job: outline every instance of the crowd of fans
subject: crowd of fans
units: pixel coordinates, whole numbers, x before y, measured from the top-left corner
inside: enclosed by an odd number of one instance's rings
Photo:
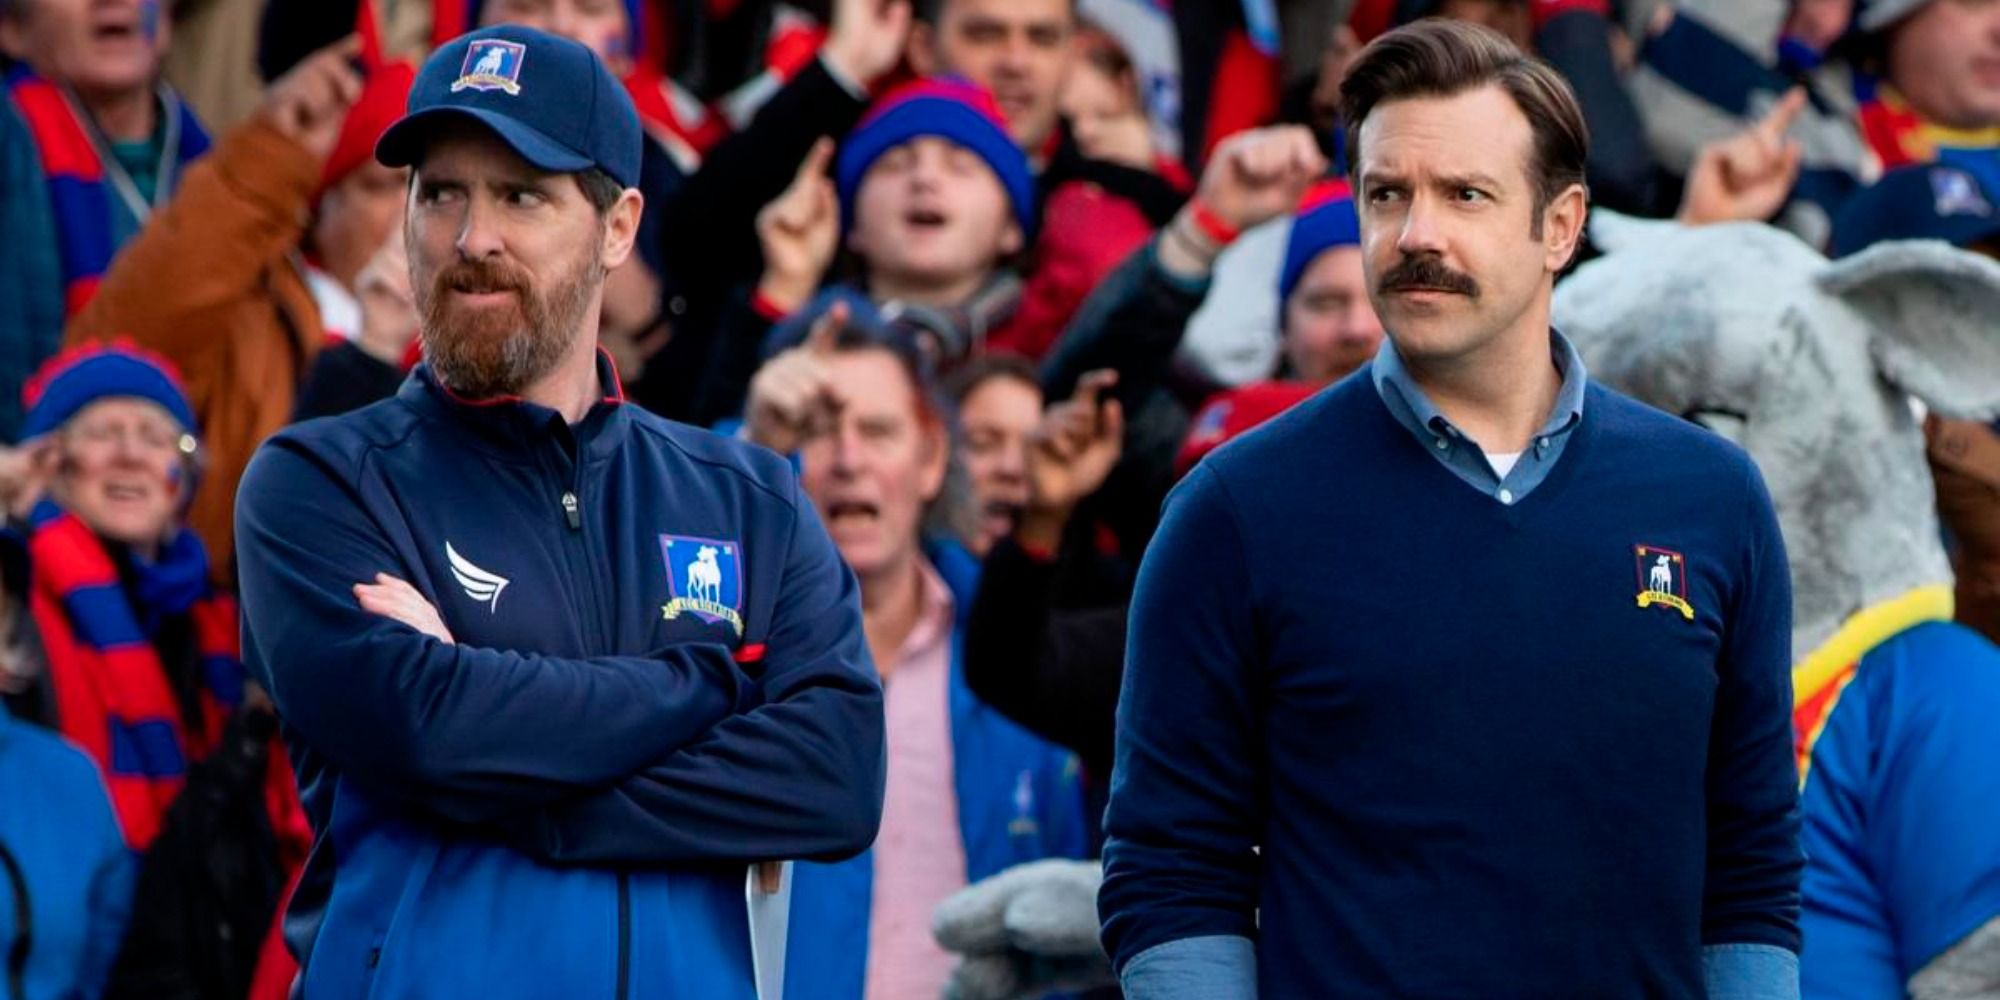
[[[237,664],[231,521],[236,487],[258,443],[288,423],[347,411],[392,395],[422,354],[401,225],[409,177],[373,157],[428,48],[473,26],[520,22],[585,42],[625,79],[646,124],[639,254],[608,276],[600,335],[633,404],[788,453],[860,588],[867,641],[886,686],[890,760],[867,996],[936,996],[952,967],[918,915],[971,880],[1036,856],[1092,857],[1108,771],[1131,585],[1166,492],[1204,453],[1369,362],[1385,336],[1370,306],[1336,106],[1341,70],[1362,44],[1394,25],[1430,15],[1481,21],[1553,64],[1578,92],[1592,135],[1588,183],[1596,207],[1692,224],[1766,220],[1837,256],[1889,239],[1932,238],[2000,257],[2000,2],[1950,0],[821,0],[0,0],[0,497],[9,515],[0,587],[0,952],[13,996],[281,997],[292,975],[272,919],[310,840],[269,708]],[[1953,464],[1961,616],[2000,633],[1992,487]],[[1994,453],[1991,427],[1937,426],[1954,455]],[[977,769],[962,739],[984,733]]]

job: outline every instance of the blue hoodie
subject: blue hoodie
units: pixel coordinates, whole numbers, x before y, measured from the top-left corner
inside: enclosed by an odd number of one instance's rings
[[[129,914],[137,864],[125,845],[96,766],[85,754],[50,731],[16,721],[0,706],[0,784],[7,805],[0,807],[0,995],[12,1000],[84,1000],[99,996],[111,969]],[[30,940],[17,991],[10,960],[17,940]]]
[[[977,586],[980,562],[957,544],[941,540],[927,546],[927,556],[952,593],[957,616],[954,624],[948,695],[959,828],[965,852],[967,882],[975,882],[1021,863],[1054,857],[1089,857],[1079,770],[1075,756],[1027,732],[976,697],[965,682],[962,659],[965,625]],[[874,862],[872,850],[840,864],[799,864],[794,875],[785,985],[789,1000],[858,1000],[863,995],[867,968]]]
[[[881,692],[862,634],[856,586],[781,457],[605,399],[573,426],[554,411],[520,401],[462,403],[420,369],[393,398],[352,414],[298,425],[275,436],[252,461],[237,499],[246,665],[266,684],[279,710],[317,840],[286,920],[286,937],[300,959],[306,997],[751,997],[753,976],[745,897],[745,864],[767,859],[851,857],[869,845],[879,822],[885,762]],[[360,610],[351,587],[381,571],[409,581],[438,611],[456,646]]]

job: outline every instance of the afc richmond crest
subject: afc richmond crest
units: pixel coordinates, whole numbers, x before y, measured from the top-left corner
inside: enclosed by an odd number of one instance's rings
[[[1938,168],[1931,171],[1930,178],[1934,196],[1934,210],[1939,216],[1948,217],[1966,215],[1983,218],[1993,214],[1993,209],[1982,195],[1976,182],[1971,175],[1960,170],[1947,168]]]
[[[1679,611],[1684,618],[1693,620],[1694,612],[1687,598],[1684,557],[1679,553],[1658,547],[1641,544],[1635,547],[1638,581],[1637,607],[1661,606]]]
[[[453,94],[467,89],[482,91],[500,90],[510,95],[518,95],[520,91],[518,80],[525,57],[525,45],[498,39],[481,39],[473,42],[469,45],[460,76],[449,88]]]
[[[708,623],[727,623],[740,638],[745,632],[740,613],[742,596],[740,546],[736,542],[662,534],[660,538],[671,598],[663,607],[664,620],[671,621],[686,613]]]

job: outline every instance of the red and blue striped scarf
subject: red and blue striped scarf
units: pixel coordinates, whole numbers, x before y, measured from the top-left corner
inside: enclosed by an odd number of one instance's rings
[[[233,598],[212,592],[205,583],[206,557],[194,533],[182,531],[161,559],[198,574],[200,596],[187,606],[197,644],[203,683],[200,714],[189,730],[145,623],[177,608],[136,608],[121,582],[119,570],[97,536],[78,518],[45,501],[31,514],[28,545],[33,581],[30,607],[46,650],[60,731],[88,752],[105,778],[127,845],[143,851],[158,833],[167,810],[184,783],[190,759],[204,757],[213,750],[228,712],[241,702],[245,675],[239,657],[237,612]]]
[[[106,188],[106,168],[85,123],[60,86],[34,74],[22,65],[6,73],[5,85],[36,143],[45,176],[57,227],[67,316],[74,316],[89,302],[117,250],[111,194]],[[211,141],[184,103],[169,102],[178,117],[177,165],[184,166],[207,151]],[[158,183],[168,185],[171,179],[162,175]]]

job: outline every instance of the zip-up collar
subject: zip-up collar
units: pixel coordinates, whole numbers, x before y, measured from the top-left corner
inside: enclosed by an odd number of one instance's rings
[[[610,355],[599,348],[596,372],[607,393],[573,426],[557,411],[512,395],[474,401],[457,396],[437,381],[428,363],[418,365],[397,392],[398,398],[419,412],[466,429],[473,440],[494,457],[509,462],[536,463],[536,448],[552,443],[573,457],[578,453],[591,460],[607,457],[620,446],[630,422],[623,390]]]

